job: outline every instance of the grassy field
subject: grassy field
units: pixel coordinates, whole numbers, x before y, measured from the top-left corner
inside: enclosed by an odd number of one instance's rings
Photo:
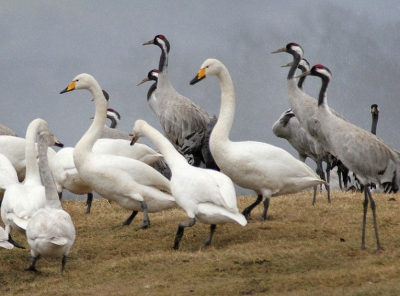
[[[360,250],[363,194],[357,193],[344,193],[335,191],[332,195],[332,204],[328,204],[325,194],[319,193],[316,206],[311,205],[312,193],[306,192],[271,199],[268,221],[258,222],[262,208],[257,206],[248,225],[244,227],[234,224],[229,224],[218,226],[211,244],[208,248],[197,250],[208,235],[209,226],[197,222],[192,228],[187,228],[178,251],[172,249],[178,222],[187,221],[187,215],[179,208],[150,215],[151,229],[134,231],[141,225],[141,214],[127,227],[120,226],[130,213],[116,205],[103,200],[94,200],[91,214],[85,215],[85,202],[67,201],[63,202],[64,207],[71,215],[75,224],[77,236],[63,276],[59,275],[61,259],[41,259],[37,262],[38,274],[23,270],[29,265],[27,249],[0,250],[0,295],[315,295],[400,295],[400,214],[400,196],[375,194],[381,243],[385,250],[377,253],[370,208],[367,219],[366,250]],[[237,201],[241,210],[255,200],[255,196],[240,196]],[[25,237],[15,232],[13,238],[28,247]],[[395,201],[388,200],[395,196]]]

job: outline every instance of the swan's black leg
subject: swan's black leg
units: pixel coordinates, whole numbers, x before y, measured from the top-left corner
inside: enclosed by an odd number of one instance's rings
[[[12,244],[13,245],[18,248],[25,249],[25,247],[20,244],[12,239],[11,235],[9,234],[8,242]]]
[[[211,224],[210,227],[210,233],[206,240],[205,241],[204,245],[200,247],[200,249],[206,247],[210,244],[214,233],[216,228],[216,224]]]
[[[184,233],[184,228],[188,227],[192,227],[195,223],[196,222],[195,218],[190,218],[189,222],[183,222],[179,223],[177,232],[175,237],[173,249],[178,250],[179,248],[179,244]]]
[[[131,215],[124,221],[122,225],[125,226],[126,226],[130,225],[132,221],[136,216],[138,212],[139,211],[133,211]]]
[[[265,221],[266,219],[267,212],[269,207],[270,199],[269,197],[266,197],[263,203],[264,203],[264,207],[262,215],[260,218],[260,221]]]
[[[89,214],[91,210],[91,207],[93,199],[93,195],[92,193],[88,193],[87,196],[87,202],[86,200],[87,207],[86,214]]]
[[[261,203],[263,197],[262,195],[258,195],[256,201],[252,204],[246,208],[245,209],[242,213],[248,221],[248,219],[252,210],[260,203]]]
[[[146,228],[150,227],[150,221],[149,219],[147,205],[145,201],[141,201],[141,207],[143,211],[143,223],[141,227],[142,229],[146,229]]]
[[[67,259],[67,256],[65,255],[63,255],[62,260],[62,265],[60,273],[62,276],[65,268],[65,267]]]

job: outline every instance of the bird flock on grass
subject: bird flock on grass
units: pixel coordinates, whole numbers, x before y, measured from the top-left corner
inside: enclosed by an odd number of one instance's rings
[[[182,95],[173,87],[168,74],[170,43],[164,35],[158,35],[142,45],[157,45],[161,50],[158,69],[151,70],[138,85],[153,80],[146,97],[149,106],[159,120],[162,133],[142,119],[137,118],[131,133],[116,129],[121,118],[118,112],[109,107],[110,96],[90,74],[83,73],[76,76],[60,94],[81,90],[89,91],[88,99],[93,99],[95,106],[95,114],[90,125],[75,147],[65,147],[56,152],[51,146],[63,146],[52,134],[46,121],[39,118],[29,123],[25,138],[19,137],[7,127],[0,123],[0,180],[1,216],[5,228],[0,227],[0,248],[25,248],[23,242],[16,242],[12,237],[12,230],[26,234],[31,254],[31,263],[25,270],[38,272],[36,261],[43,256],[62,258],[61,275],[65,269],[67,258],[75,239],[75,229],[72,219],[62,207],[62,190],[88,196],[86,214],[90,212],[94,192],[128,210],[132,214],[121,224],[129,226],[138,213],[142,211],[142,224],[137,228],[144,229],[151,227],[151,213],[180,206],[186,213],[189,219],[179,223],[172,247],[178,250],[186,228],[194,226],[196,222],[210,225],[210,233],[200,248],[210,245],[217,226],[226,223],[236,223],[245,227],[254,208],[263,202],[263,209],[260,221],[266,220],[271,197],[294,193],[314,187],[313,204],[316,200],[317,187],[324,185],[330,203],[330,170],[337,166],[341,190],[346,190],[350,176],[356,178],[364,194],[361,247],[365,248],[366,215],[369,203],[372,210],[377,249],[382,250],[379,238],[375,204],[370,187],[375,186],[385,192],[398,192],[400,169],[399,153],[377,136],[376,131],[379,110],[377,104],[371,105],[372,123],[370,132],[354,125],[328,106],[327,91],[332,75],[328,68],[320,64],[310,67],[301,46],[292,42],[272,53],[289,53],[293,60],[282,67],[290,67],[287,79],[287,96],[291,109],[284,112],[271,128],[275,135],[288,141],[298,152],[298,160],[283,149],[263,142],[247,141],[230,141],[229,134],[233,126],[236,104],[234,85],[228,69],[220,60],[206,59],[190,82],[192,86],[205,78],[216,76],[221,88],[221,103],[218,117],[209,115],[204,109]],[[234,184],[255,191],[256,201],[239,211]],[[304,88],[306,76],[318,76],[322,82],[318,99],[309,96]],[[145,136],[156,146],[155,150],[138,140]],[[312,159],[317,165],[316,173],[305,163],[306,158]],[[75,100],[73,94],[67,94],[62,99]],[[106,126],[107,118],[111,120],[111,126]],[[302,74],[295,75],[298,68]]]

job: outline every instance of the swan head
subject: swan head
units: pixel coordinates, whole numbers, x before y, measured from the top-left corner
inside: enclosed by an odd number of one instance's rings
[[[134,145],[140,137],[141,137],[145,136],[143,132],[144,127],[149,124],[146,121],[142,120],[136,120],[135,124],[131,133],[129,135],[133,137],[131,142],[130,145]]]
[[[58,140],[50,131],[44,131],[40,133],[39,132],[39,137],[41,137],[43,138],[45,142],[48,147],[53,146],[61,147],[61,148],[65,146],[60,142]]]
[[[138,86],[148,81],[156,81],[156,82],[158,81],[158,77],[159,71],[156,69],[152,69],[154,70],[149,71],[147,76],[139,83],[136,85]]]
[[[85,73],[83,73],[76,76],[63,91],[60,92],[60,94],[79,89],[86,89],[90,90],[93,85],[97,84],[97,82],[94,78],[94,77],[89,74]]]
[[[202,65],[196,76],[190,81],[190,85],[193,85],[198,82],[205,78],[210,76],[217,75],[224,69],[224,66],[219,60],[215,59],[207,59]]]
[[[169,42],[164,35],[156,35],[153,39],[147,42],[143,43],[143,45],[148,45],[153,44],[159,46],[160,48],[168,53],[169,53],[170,49],[170,44]]]

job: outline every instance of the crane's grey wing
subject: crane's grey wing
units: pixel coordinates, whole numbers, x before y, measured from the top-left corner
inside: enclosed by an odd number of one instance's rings
[[[0,123],[0,135],[17,136],[16,133],[6,126]]]

